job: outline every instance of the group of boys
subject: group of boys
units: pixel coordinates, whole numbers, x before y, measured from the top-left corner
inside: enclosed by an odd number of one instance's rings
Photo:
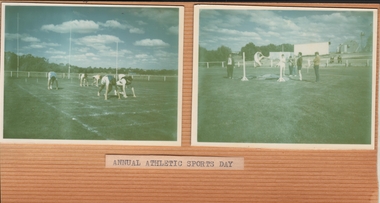
[[[119,74],[118,76],[118,80],[112,75],[106,75],[102,77],[101,75],[97,75],[93,76],[94,81],[92,85],[96,84],[97,87],[100,79],[100,84],[98,92],[98,94],[96,95],[100,96],[100,94],[104,87],[106,87],[106,91],[104,95],[106,101],[108,98],[108,93],[111,92],[113,86],[115,89],[115,96],[116,94],[120,100],[120,95],[123,95],[124,98],[127,98],[126,91],[127,85],[131,85],[133,78],[124,74]],[[48,73],[48,90],[52,89],[53,84],[55,83],[56,84],[56,88],[58,91],[58,83],[57,76],[55,72],[52,71]],[[88,85],[87,74],[85,73],[80,75],[80,86],[85,86],[85,85],[87,81],[87,87]],[[131,88],[133,95],[133,97],[136,97],[134,90],[134,89],[133,85]],[[119,91],[119,87],[121,90],[123,91]]]
[[[293,59],[292,58],[290,55],[288,62],[289,70],[290,71],[289,76],[296,76],[295,73],[295,69],[294,64],[296,64],[300,80],[302,81],[302,71],[301,73],[302,65],[302,54],[303,53],[299,52],[298,57]],[[315,52],[315,57],[313,60],[313,65],[316,77],[316,82],[319,82],[320,78],[319,69],[320,63],[320,59],[319,52]]]
[[[299,52],[297,57],[294,58],[293,59],[291,55],[288,60],[289,72],[289,76],[296,76],[296,69],[298,70],[299,80],[302,81],[302,71],[301,73],[303,58],[302,59],[302,54],[303,53]],[[234,60],[231,55],[230,53],[229,56],[227,60],[227,78],[232,79],[233,71],[235,64],[234,65]],[[316,78],[316,82],[320,81],[319,80],[319,71],[320,59],[319,52],[315,52],[315,57],[313,61]],[[280,82],[284,82],[286,80],[281,76],[285,75],[285,58],[283,53],[280,58],[280,63],[279,61],[278,65],[280,68],[280,77],[278,81]],[[261,52],[257,52],[257,53],[261,54]],[[261,57],[260,60],[262,59]]]

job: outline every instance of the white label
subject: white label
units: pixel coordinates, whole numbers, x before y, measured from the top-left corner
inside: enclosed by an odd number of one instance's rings
[[[162,156],[140,155],[106,155],[106,168],[126,168],[165,169],[186,169],[190,170],[194,169],[209,170],[244,170],[244,157],[210,157],[188,156]]]

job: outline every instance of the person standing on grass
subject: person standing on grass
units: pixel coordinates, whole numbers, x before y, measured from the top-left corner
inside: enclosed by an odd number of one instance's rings
[[[235,65],[234,59],[233,59],[231,54],[229,54],[229,56],[227,60],[227,78],[233,79],[232,78],[233,74],[233,70]]]
[[[289,76],[292,76],[294,71],[294,61],[292,57],[293,56],[289,56],[288,62],[289,72]]]
[[[106,91],[104,95],[106,101],[108,98],[108,93],[112,90],[112,86],[114,86],[116,91],[117,91],[117,89],[116,78],[114,76],[110,75],[105,75],[101,80],[100,86],[98,92],[98,96],[100,96],[100,94],[103,88],[106,87]],[[119,93],[118,95],[120,96]]]
[[[320,77],[319,72],[320,59],[319,52],[315,52],[315,57],[313,61],[314,65],[314,69],[316,77],[316,82],[320,81],[319,80],[319,75]]]
[[[52,86],[55,81],[56,84],[56,90],[58,90],[58,82],[56,73],[54,71],[50,71],[48,74],[48,90],[52,89]]]
[[[297,68],[299,76],[300,81],[302,81],[302,75],[301,71],[302,67],[302,60],[303,60],[302,56],[302,52],[299,52],[297,60]]]

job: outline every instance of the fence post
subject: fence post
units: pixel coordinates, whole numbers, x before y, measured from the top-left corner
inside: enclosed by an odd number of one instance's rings
[[[11,72],[11,78],[12,76],[12,70]]]
[[[207,68],[209,68],[209,62],[207,62]]]
[[[150,75],[148,75],[148,81],[150,81]]]
[[[166,81],[166,76],[164,76],[164,81]]]
[[[30,72],[28,72],[28,79],[30,76]]]
[[[224,68],[224,60],[222,63],[222,67]]]

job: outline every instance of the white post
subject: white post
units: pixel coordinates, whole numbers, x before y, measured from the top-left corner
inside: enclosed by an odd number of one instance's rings
[[[346,60],[345,66],[348,67],[348,60]]]
[[[243,52],[243,76],[241,80],[242,81],[248,81],[247,77],[246,76],[245,61],[245,52]]]
[[[207,68],[209,68],[209,62],[205,62],[207,63]]]
[[[148,77],[148,81],[150,81],[150,74]]]
[[[166,76],[164,76],[164,81],[166,81]]]
[[[11,72],[11,78],[12,76],[12,70]]]
[[[69,64],[68,71],[68,79],[70,79],[70,69],[71,67],[70,68],[71,64],[70,66],[71,62],[71,40],[72,36],[70,35],[72,34],[71,30],[72,32],[71,25],[70,23],[70,31],[69,46],[69,62],[68,66]]]
[[[224,62],[222,62],[222,67],[224,67]]]
[[[28,79],[30,76],[30,72],[28,72]]]
[[[118,80],[119,79],[118,76],[118,70],[117,72],[118,64],[118,42],[116,42],[116,79]]]
[[[17,76],[18,78],[19,66],[19,13],[17,13]]]

